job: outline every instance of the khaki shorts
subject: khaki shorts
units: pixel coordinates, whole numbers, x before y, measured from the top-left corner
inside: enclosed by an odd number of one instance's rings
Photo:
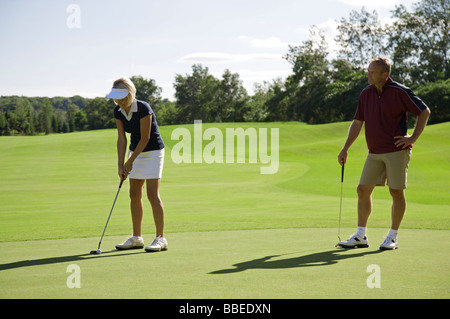
[[[407,175],[408,167],[411,155],[411,149],[402,150],[402,151],[380,154],[375,154],[369,153],[364,166],[359,183],[363,185],[368,185],[385,186],[386,180],[389,187],[393,189],[407,189]]]

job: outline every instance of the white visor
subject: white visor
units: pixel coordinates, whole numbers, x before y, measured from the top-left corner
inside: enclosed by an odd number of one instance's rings
[[[116,99],[122,99],[126,97],[129,93],[127,89],[121,88],[112,88],[110,93],[109,93],[107,97],[109,98]]]

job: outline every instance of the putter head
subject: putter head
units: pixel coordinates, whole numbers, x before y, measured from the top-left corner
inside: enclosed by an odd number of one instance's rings
[[[340,247],[339,242],[341,242],[341,240],[340,236],[338,236],[338,240],[339,240],[337,244],[336,243],[335,247]]]
[[[97,254],[101,254],[102,252],[99,248],[98,250],[94,250],[90,251],[90,254],[95,254],[93,255]]]

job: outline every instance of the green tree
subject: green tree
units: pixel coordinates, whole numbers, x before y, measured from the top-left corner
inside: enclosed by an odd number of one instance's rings
[[[67,125],[67,132],[71,132],[75,131],[75,114],[78,112],[79,108],[74,104],[70,104],[68,107],[66,114],[67,118],[66,122],[65,122]]]
[[[271,90],[270,83],[265,81],[261,84],[257,82],[254,86],[254,93],[249,99],[246,106],[246,110],[243,116],[245,121],[250,122],[258,122],[265,121],[269,114],[268,111],[268,102],[274,95],[273,91]]]
[[[227,68],[222,75],[222,79],[218,85],[217,90],[213,93],[214,98],[211,110],[210,118],[216,122],[239,122],[244,120],[245,107],[248,99],[247,91],[246,90],[239,79],[239,74],[235,73],[231,73]]]
[[[47,135],[51,133],[52,131],[52,121],[53,117],[54,109],[50,102],[51,101],[47,98],[43,100],[43,103],[40,108],[39,115],[39,120],[40,132],[44,132]]]
[[[287,120],[298,119],[310,123],[318,123],[323,121],[318,119],[322,116],[324,100],[330,75],[328,56],[328,46],[323,33],[318,27],[314,26],[310,29],[309,39],[305,41],[299,46],[290,46],[289,51],[286,57],[287,61],[291,63],[293,68],[293,75],[287,78],[285,90],[281,92],[283,97],[280,103],[281,120]],[[272,116],[275,116],[274,111],[269,109]]]
[[[112,128],[116,126],[115,121],[113,115],[113,111],[115,104],[110,99],[100,98],[89,99],[84,110],[86,115],[88,128],[90,130],[102,129],[107,128]]]
[[[450,2],[447,0],[423,0],[413,5],[413,11],[409,13],[404,5],[397,6],[393,12],[393,16],[396,20],[392,27],[388,30],[389,40],[389,45],[392,50],[392,58],[394,66],[393,73],[409,85],[431,82],[450,78]]]
[[[61,132],[62,122],[60,117],[59,114],[55,113],[54,113],[51,119],[51,122],[52,132],[56,133],[60,133]]]
[[[340,48],[339,53],[340,57],[350,63],[354,66],[362,69],[366,69],[369,60],[377,56],[382,56],[386,55],[386,39],[385,32],[378,18],[378,14],[375,9],[371,14],[363,6],[361,11],[351,10],[348,20],[342,17],[337,27],[338,33],[335,39]]]
[[[157,118],[159,125],[170,125],[177,124],[177,120],[178,116],[177,112],[178,110],[176,107],[176,103],[168,100],[169,99],[164,99],[162,102],[161,107],[157,115]]]
[[[177,123],[191,123],[195,120],[202,120],[206,122],[215,121],[211,117],[211,110],[214,109],[214,95],[221,82],[212,75],[208,73],[208,67],[203,68],[201,65],[192,65],[192,74],[184,76],[180,75],[176,76],[174,85],[175,89],[176,104],[177,110]]]
[[[330,80],[326,87],[327,88],[324,101],[324,109],[327,110],[326,117],[323,122],[347,121],[352,120],[355,112],[359,96],[364,88],[368,85],[366,73],[351,65],[348,61],[340,59],[332,60],[332,71]]]
[[[144,101],[149,103],[156,115],[157,114],[161,106],[162,101],[161,96],[162,89],[156,85],[156,81],[152,79],[148,79],[141,76],[132,76],[130,79],[134,84],[136,88],[136,99]]]
[[[309,38],[300,45],[298,46],[289,46],[288,54],[284,57],[292,66],[293,76],[293,80],[297,81],[300,84],[314,80],[314,78],[326,76],[328,72],[328,65],[329,63],[327,59],[328,53],[328,45],[325,39],[324,33],[316,26],[312,26],[309,30]]]
[[[33,120],[34,114],[34,110],[32,107],[30,102],[25,98],[14,98],[15,108],[14,112],[15,114],[16,124],[14,128],[20,134],[31,135],[35,135],[35,129]]]
[[[88,123],[87,117],[84,111],[82,110],[78,110],[74,115],[74,129],[77,131],[83,131],[87,129]]]
[[[428,123],[432,124],[450,121],[450,79],[427,83],[429,84],[420,85],[415,92],[428,106],[431,110],[431,114]]]
[[[5,115],[6,113],[0,111],[0,136],[4,135],[2,136],[10,135],[9,124],[7,120]]]

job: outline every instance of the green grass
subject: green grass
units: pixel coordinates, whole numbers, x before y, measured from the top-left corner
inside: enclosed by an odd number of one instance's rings
[[[401,248],[393,252],[382,252],[377,248],[386,232],[380,229],[369,230],[373,246],[366,249],[345,250],[333,248],[336,241],[335,229],[314,229],[298,228],[288,229],[175,233],[169,235],[169,251],[159,253],[146,253],[141,250],[120,252],[112,250],[114,244],[124,239],[120,236],[107,236],[103,242],[103,255],[89,255],[88,251],[97,247],[95,238],[48,240],[22,242],[0,243],[2,254],[0,268],[0,298],[188,298],[193,299],[222,298],[226,299],[247,298],[444,298],[449,298],[449,230],[403,230],[401,234]],[[67,287],[68,266],[72,264],[79,265],[81,289]],[[370,274],[366,269],[373,264],[379,265],[381,288],[368,288],[367,281]],[[439,247],[430,247],[428,241],[440,242]],[[343,229],[348,233],[354,229]]]
[[[278,174],[260,175],[261,164],[175,164],[171,159],[171,149],[178,141],[171,141],[171,133],[178,126],[165,126],[160,129],[167,147],[161,192],[166,211],[166,232],[170,247],[169,252],[158,254],[111,252],[98,256],[86,256],[87,252],[96,247],[117,190],[118,180],[116,171],[115,130],[105,130],[33,137],[0,137],[0,164],[2,175],[0,186],[0,277],[1,297],[48,298],[123,297],[123,285],[138,284],[141,290],[126,297],[203,298],[322,298],[351,297],[350,292],[356,284],[366,287],[361,297],[449,298],[449,270],[448,243],[450,231],[450,198],[448,191],[450,184],[450,123],[428,126],[414,148],[408,176],[408,209],[400,232],[401,250],[379,254],[376,249],[390,226],[390,196],[387,188],[377,188],[374,193],[373,212],[369,222],[371,246],[368,251],[335,251],[340,191],[340,167],[337,162],[337,155],[345,140],[349,122],[314,126],[295,122],[289,123],[273,123],[203,124],[203,129],[219,127],[225,136],[226,127],[280,128],[280,164]],[[367,152],[362,133],[350,150],[345,172],[342,224],[342,237],[354,231],[356,219],[356,189]],[[102,248],[108,250],[131,233],[127,182],[118,197]],[[369,289],[365,286],[366,266],[372,263],[379,264],[382,271],[382,289]],[[71,263],[79,264],[82,270],[82,289],[68,289],[65,283],[67,266]],[[140,282],[152,267],[162,267],[170,284],[161,279],[148,287]],[[151,239],[154,229],[149,203],[144,201],[144,231],[148,243]],[[141,276],[128,280],[115,280],[129,263],[133,265]],[[433,240],[442,244],[430,247],[427,243]],[[282,283],[283,289],[270,289],[278,283]],[[193,125],[185,125],[189,130],[193,133]],[[344,277],[340,277],[347,269],[352,269]],[[312,261],[317,267],[305,265]],[[263,261],[265,256],[277,256]],[[238,271],[225,272],[236,267]]]

